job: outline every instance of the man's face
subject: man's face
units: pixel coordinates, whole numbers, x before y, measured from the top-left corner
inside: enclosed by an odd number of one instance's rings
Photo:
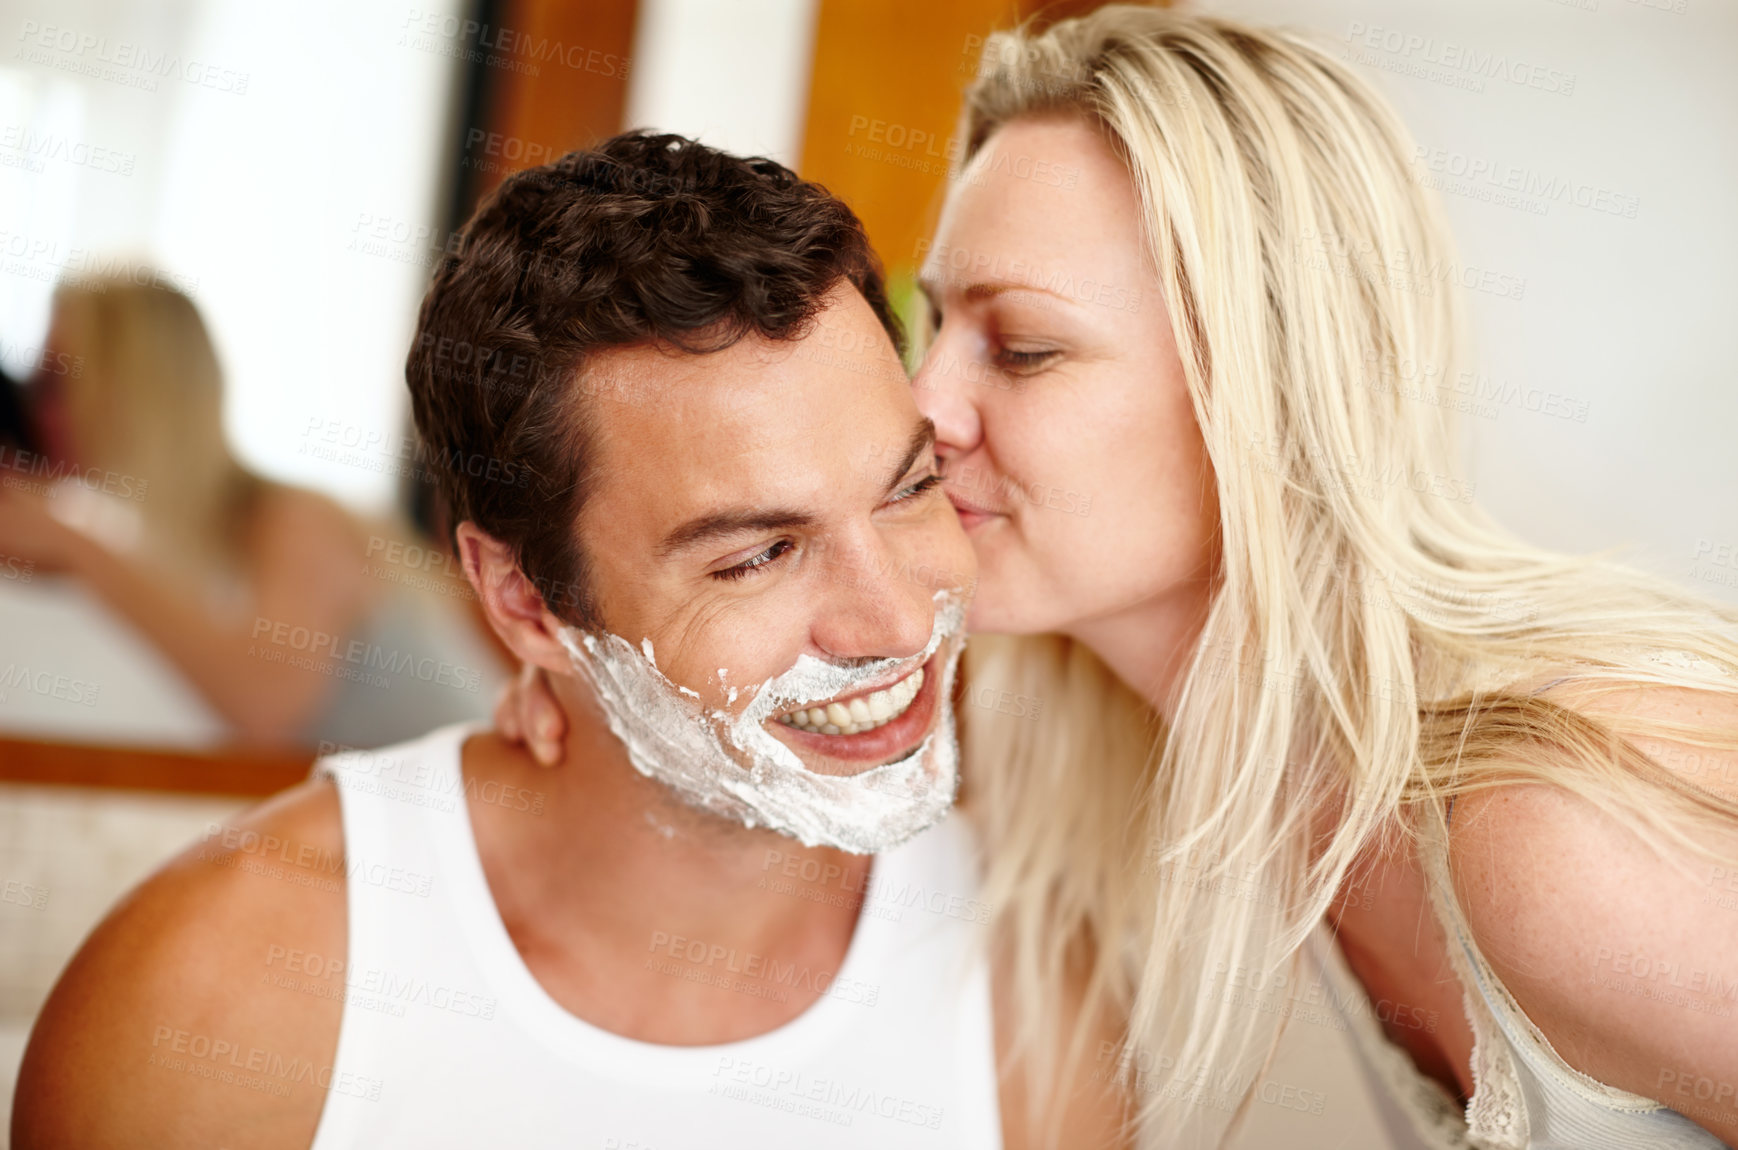
[[[740,715],[760,684],[785,672],[804,654],[837,667],[893,658],[908,662],[823,702],[765,721],[764,728],[818,774],[850,775],[911,753],[937,725],[939,674],[913,661],[932,640],[939,590],[969,591],[975,574],[974,558],[951,505],[933,483],[932,427],[919,415],[892,342],[859,292],[843,284],[834,290],[809,335],[790,343],[747,337],[725,351],[701,356],[649,347],[599,354],[580,382],[592,417],[593,485],[578,527],[591,564],[591,588],[605,630],[641,649],[648,639],[659,671],[706,709]]]

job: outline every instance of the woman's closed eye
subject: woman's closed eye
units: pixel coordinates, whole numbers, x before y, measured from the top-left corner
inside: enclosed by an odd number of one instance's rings
[[[932,337],[938,333],[942,327],[943,317],[942,312],[939,306],[932,302],[928,306],[927,314],[928,322],[928,334]]]
[[[994,354],[994,364],[1002,370],[1013,374],[1028,373],[1038,370],[1052,362],[1054,358],[1061,354],[1058,349],[1020,349],[1001,347]]]

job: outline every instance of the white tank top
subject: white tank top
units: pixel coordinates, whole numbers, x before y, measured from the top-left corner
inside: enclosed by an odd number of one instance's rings
[[[626,1038],[588,1024],[553,1001],[526,967],[499,915],[484,876],[468,814],[459,748],[476,727],[462,723],[398,746],[322,759],[314,769],[338,783],[347,858],[349,938],[346,997],[332,1078],[313,1150],[505,1146],[570,1150],[753,1150],[891,1147],[999,1148],[1001,1142],[983,921],[972,837],[958,814],[873,861],[864,902],[854,934],[836,977],[812,976],[826,993],[792,1022],[752,1039],[713,1046],[663,1046]],[[737,980],[743,961],[671,959],[662,948],[646,961],[668,963],[678,976]],[[479,797],[532,811],[538,799],[522,792]],[[774,866],[767,882],[788,882]]]

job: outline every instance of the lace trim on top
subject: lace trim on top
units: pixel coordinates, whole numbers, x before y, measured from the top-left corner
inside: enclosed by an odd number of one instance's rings
[[[1475,1145],[1492,1150],[1526,1150],[1531,1133],[1523,1089],[1510,1044],[1479,989],[1461,940],[1467,937],[1448,922],[1440,895],[1441,885],[1433,874],[1429,885],[1431,899],[1439,920],[1448,928],[1447,947],[1450,961],[1463,990],[1463,1007],[1474,1037],[1470,1063],[1474,1092],[1465,1109],[1468,1132]]]
[[[1471,1139],[1458,1103],[1440,1083],[1419,1072],[1409,1053],[1389,1039],[1374,1011],[1367,994],[1331,936],[1325,930],[1314,936],[1318,962],[1332,986],[1335,1001],[1349,1008],[1341,1011],[1352,1037],[1382,1089],[1400,1111],[1428,1150],[1481,1150]]]

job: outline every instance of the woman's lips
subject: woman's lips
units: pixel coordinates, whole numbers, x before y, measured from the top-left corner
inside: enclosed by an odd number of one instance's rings
[[[907,755],[929,735],[938,712],[939,651],[922,666],[923,683],[904,711],[880,726],[851,735],[830,735],[806,730],[775,720],[768,720],[768,726],[778,738],[806,758],[820,757],[846,761],[856,764],[891,762]]]
[[[963,526],[969,529],[996,518],[1005,517],[1005,512],[981,506],[963,497],[954,490],[944,488],[947,497],[954,508]]]

